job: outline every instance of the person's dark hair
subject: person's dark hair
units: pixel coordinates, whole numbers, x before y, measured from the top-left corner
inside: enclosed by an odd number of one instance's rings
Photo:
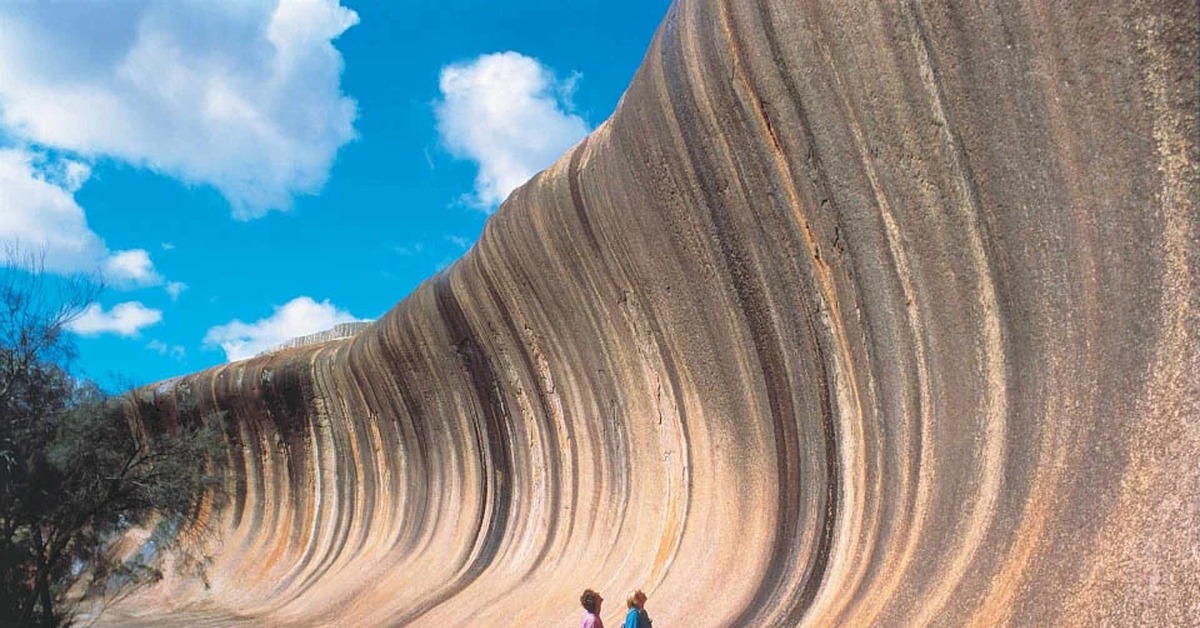
[[[590,613],[595,613],[597,610],[597,604],[598,594],[594,591],[590,589],[586,589],[582,594],[580,598],[581,604],[586,611]]]

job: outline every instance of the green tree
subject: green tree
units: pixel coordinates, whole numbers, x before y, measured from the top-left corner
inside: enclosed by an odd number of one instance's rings
[[[137,586],[160,577],[155,551],[134,553],[134,557],[120,560],[110,551],[114,541],[134,526],[156,525],[151,550],[172,547],[175,531],[196,523],[200,496],[219,494],[220,484],[212,468],[225,458],[219,417],[210,417],[196,425],[182,425],[157,415],[150,404],[136,402],[134,396],[112,397],[93,384],[74,378],[67,367],[74,353],[66,325],[100,292],[98,283],[86,277],[48,279],[37,264],[25,268],[0,270],[0,569],[0,618],[13,625],[58,626],[71,624],[73,600]]]

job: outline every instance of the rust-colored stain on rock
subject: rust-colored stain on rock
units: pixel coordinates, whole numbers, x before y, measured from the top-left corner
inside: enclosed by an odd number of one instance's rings
[[[147,391],[147,401],[186,421],[224,409],[232,448],[226,471],[231,503],[210,518],[208,583],[175,576],[108,609],[100,622],[116,625],[393,626],[574,625],[580,590],[593,587],[610,599],[604,621],[619,626],[625,592],[641,587],[658,626],[1200,625],[1200,251],[1197,6],[1194,2],[1009,3],[831,2],[680,0],[672,7],[617,111],[598,131],[506,200],[469,254],[353,337],[297,347],[208,370]]]

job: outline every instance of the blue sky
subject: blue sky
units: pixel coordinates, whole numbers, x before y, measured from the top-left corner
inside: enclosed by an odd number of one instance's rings
[[[487,2],[459,0],[374,2],[299,0],[275,2],[29,2],[0,0],[0,234],[0,241],[43,253],[52,274],[99,273],[109,287],[72,326],[80,353],[74,370],[111,388],[156,381],[253,354],[286,339],[350,320],[376,318],[471,246],[500,199],[609,116],[632,76],[669,4],[668,0]]]

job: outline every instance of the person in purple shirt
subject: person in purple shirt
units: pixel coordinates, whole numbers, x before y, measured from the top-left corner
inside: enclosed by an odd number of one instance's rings
[[[634,591],[628,596],[627,601],[628,612],[624,623],[623,628],[652,628],[652,622],[644,608],[647,597],[642,590],[639,589]]]
[[[585,612],[582,618],[581,628],[603,628],[603,622],[599,615],[603,599],[600,594],[590,589],[586,589],[581,596],[580,600]]]

